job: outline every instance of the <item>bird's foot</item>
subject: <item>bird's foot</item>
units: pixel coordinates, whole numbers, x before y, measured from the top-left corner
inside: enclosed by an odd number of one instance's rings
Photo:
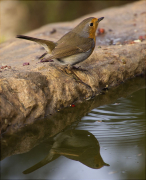
[[[76,66],[72,66],[72,69],[75,69],[81,71],[88,71],[85,69],[81,68],[81,66],[77,67]]]
[[[62,65],[58,67],[60,70],[68,74],[72,73],[70,71],[70,68],[69,70],[67,65]]]

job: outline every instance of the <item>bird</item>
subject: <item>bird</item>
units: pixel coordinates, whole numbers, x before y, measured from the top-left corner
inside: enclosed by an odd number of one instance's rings
[[[45,58],[43,57],[48,54],[47,59],[48,61],[54,59],[65,65],[73,66],[87,59],[92,53],[95,47],[96,41],[96,30],[100,21],[104,19],[104,17],[97,18],[93,17],[90,17],[85,19],[81,22],[74,28],[63,36],[56,42],[51,41],[43,39],[36,38],[23,35],[17,35],[17,38],[33,41],[41,45],[45,48],[46,51],[47,52],[40,56],[40,58]],[[43,63],[43,59],[42,60]]]
[[[31,167],[22,172],[24,173],[22,174],[27,174],[31,173],[36,170],[53,161],[61,156],[65,156],[65,157],[79,162],[91,168],[95,169],[99,169],[103,167],[104,166],[110,166],[109,164],[105,163],[100,153],[100,145],[98,141],[93,134],[85,130],[68,129],[68,130],[63,131],[56,135],[52,140],[53,143],[51,148],[49,151],[47,156],[42,160]]]

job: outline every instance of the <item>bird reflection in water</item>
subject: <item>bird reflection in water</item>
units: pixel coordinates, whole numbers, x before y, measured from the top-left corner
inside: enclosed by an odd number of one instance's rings
[[[60,133],[54,137],[54,142],[51,149],[50,150],[48,155],[44,159],[33,166],[29,168],[22,173],[27,174],[28,174],[38,169],[61,156],[61,155],[66,157],[70,159],[78,161],[91,168],[95,169],[99,169],[103,167],[104,166],[109,166],[109,164],[105,163],[102,158],[100,154],[100,148],[98,140],[96,139],[94,135],[89,132],[85,130],[67,130],[65,131]]]

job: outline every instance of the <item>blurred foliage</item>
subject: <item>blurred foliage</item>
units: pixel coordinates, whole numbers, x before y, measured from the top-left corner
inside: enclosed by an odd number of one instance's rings
[[[29,0],[14,0],[5,1],[7,0],[4,0],[0,1],[1,10],[0,12],[1,18],[0,39],[0,43],[5,41],[16,36],[18,34],[23,34],[32,30],[35,29],[39,28],[40,26],[54,22],[67,21],[73,20],[86,14],[93,13],[102,9],[114,6],[119,6],[124,4],[133,2],[135,0],[129,0],[125,1],[121,0],[113,1],[106,0],[108,1],[96,1],[98,0],[92,1],[49,1],[51,0],[45,1],[37,0],[33,1]]]
[[[117,1],[100,1],[94,0],[96,1],[20,1],[26,5],[28,9],[28,25],[27,23],[28,29],[27,28],[28,32],[30,30],[35,29],[45,24],[62,21],[69,21],[77,18],[81,16],[86,14],[95,12],[108,7],[117,6],[132,2],[132,0],[122,1],[123,0]]]

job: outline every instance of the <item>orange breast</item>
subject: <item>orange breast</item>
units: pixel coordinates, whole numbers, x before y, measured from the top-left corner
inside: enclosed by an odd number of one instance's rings
[[[89,26],[89,38],[95,39],[93,40],[95,41],[96,40],[95,35],[98,24],[98,19],[97,18],[93,18],[91,22],[92,24],[93,22],[93,26]]]

